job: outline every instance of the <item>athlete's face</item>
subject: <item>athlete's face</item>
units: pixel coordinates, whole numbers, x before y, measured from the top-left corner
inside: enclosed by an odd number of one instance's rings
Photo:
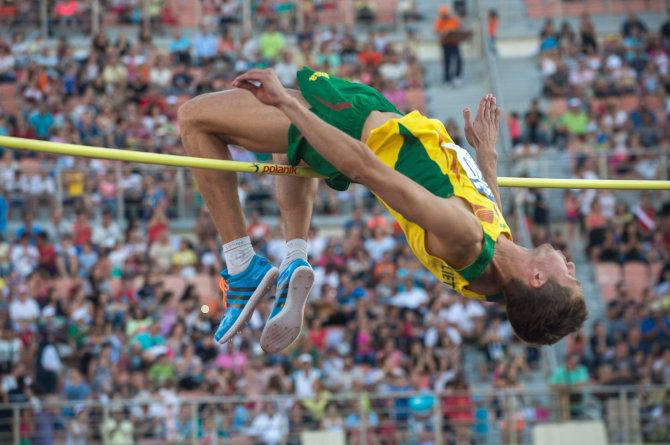
[[[574,289],[573,295],[581,295],[581,283],[575,277],[575,266],[573,262],[568,262],[564,254],[559,250],[554,249],[550,244],[545,244],[538,247],[534,250],[535,259],[534,263],[537,269],[541,271],[546,277],[555,279],[560,285]]]

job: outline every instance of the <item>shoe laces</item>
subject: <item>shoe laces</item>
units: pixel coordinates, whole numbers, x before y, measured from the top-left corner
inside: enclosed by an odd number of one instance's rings
[[[219,286],[223,294],[223,298],[222,298],[224,313],[225,314],[227,307],[227,291],[229,290],[229,286],[227,282],[224,278],[220,278]]]

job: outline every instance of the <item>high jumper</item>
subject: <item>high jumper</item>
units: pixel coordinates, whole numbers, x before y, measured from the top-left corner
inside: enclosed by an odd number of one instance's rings
[[[275,154],[275,162],[299,165],[302,161],[324,176],[329,186],[342,191],[353,181],[365,185],[397,220],[416,256],[437,278],[465,296],[491,301],[505,301],[510,324],[521,339],[534,345],[552,344],[580,328],[588,315],[579,281],[575,277],[575,265],[548,244],[530,250],[515,244],[503,216],[496,174],[500,111],[492,94],[482,97],[473,120],[471,110],[463,109],[466,139],[478,153],[476,163],[463,148],[455,145],[440,121],[427,118],[415,111],[404,116],[376,90],[305,68],[298,72],[299,91],[285,89],[271,69],[254,69],[236,78],[232,90],[207,94],[189,100],[178,110],[183,142],[189,156],[231,160],[227,144],[234,144],[256,152]],[[237,192],[236,173],[194,169],[194,176],[221,235],[227,267],[222,273],[225,311],[214,338],[225,343],[244,327],[257,304],[277,290],[274,306],[261,336],[261,347],[272,354],[289,346],[301,332],[305,304],[315,276],[307,260],[307,237],[317,185],[314,178],[280,177],[276,179],[276,195],[286,231],[287,251],[279,270],[253,251]]]

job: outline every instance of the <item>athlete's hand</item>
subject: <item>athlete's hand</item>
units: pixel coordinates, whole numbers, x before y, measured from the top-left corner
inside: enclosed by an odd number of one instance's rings
[[[236,78],[232,83],[233,87],[245,89],[253,93],[258,100],[266,105],[277,106],[287,99],[291,97],[281,83],[272,68],[267,69],[252,69]]]
[[[478,106],[474,121],[472,121],[472,114],[469,108],[463,109],[463,114],[465,121],[465,136],[469,144],[476,150],[478,155],[483,154],[495,154],[495,147],[499,133],[499,128],[501,110],[496,105],[496,99],[491,93],[482,98]]]

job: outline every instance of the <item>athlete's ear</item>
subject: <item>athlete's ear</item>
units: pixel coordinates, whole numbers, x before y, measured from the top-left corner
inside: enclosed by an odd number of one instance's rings
[[[540,288],[546,281],[546,277],[544,273],[540,270],[536,268],[532,268],[529,275],[529,280],[528,284],[533,288]]]

